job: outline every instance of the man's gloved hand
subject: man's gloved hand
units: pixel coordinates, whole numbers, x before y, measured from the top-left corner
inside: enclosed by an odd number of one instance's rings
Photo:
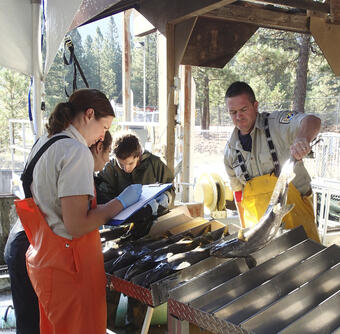
[[[157,201],[159,205],[163,206],[164,208],[168,208],[169,204],[169,198],[166,193],[162,193],[161,195],[156,198],[156,202]]]
[[[132,184],[126,188],[116,197],[121,203],[124,209],[129,206],[135,203],[139,200],[142,190],[142,185],[140,184]]]
[[[147,205],[149,205],[150,206],[152,210],[152,214],[153,216],[157,216],[157,212],[158,210],[159,204],[156,199],[154,199],[150,201]]]

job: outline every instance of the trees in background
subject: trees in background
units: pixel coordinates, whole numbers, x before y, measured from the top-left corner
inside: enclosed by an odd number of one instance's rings
[[[334,123],[337,110],[338,96],[340,91],[339,82],[330,68],[321,51],[310,36],[293,33],[264,29],[259,29],[244,46],[223,69],[199,68],[194,68],[193,73],[197,88],[196,103],[197,112],[196,124],[200,124],[202,129],[206,129],[208,123],[203,116],[210,114],[210,124],[225,124],[230,121],[229,117],[226,112],[222,112],[224,105],[224,95],[228,86],[235,80],[244,81],[250,84],[254,90],[258,101],[260,110],[272,111],[278,109],[305,111],[320,114],[324,122]],[[205,109],[206,103],[202,102],[208,98],[203,93],[209,91],[209,103],[210,109],[209,114]],[[206,77],[209,77],[209,89],[202,90],[206,83]]]
[[[224,109],[224,95],[228,86],[235,80],[246,81],[252,86],[260,103],[260,110],[292,109],[325,115],[324,120],[330,124],[334,123],[335,111],[339,106],[339,83],[315,42],[306,35],[264,29],[260,29],[254,35],[223,69],[193,67],[193,75],[196,85],[196,124],[200,124],[202,129],[209,129],[209,125],[226,124],[230,119]],[[122,49],[117,27],[112,16],[104,35],[98,27],[96,33],[83,39],[76,29],[70,33],[77,58],[91,87],[102,90],[111,99],[118,103],[122,103]],[[145,56],[145,78],[146,106],[158,107],[158,80],[157,35],[155,33],[132,41],[131,88],[133,92],[134,105],[142,108],[144,104],[143,94],[144,76],[144,54]],[[27,118],[27,100],[29,77],[4,69],[0,69],[0,141],[2,149],[6,149],[9,143],[8,118]],[[65,100],[65,86],[68,93],[72,93],[73,66],[65,66],[63,62],[63,49],[60,48],[45,82],[46,118],[58,102]],[[77,80],[78,89],[85,86],[78,73]]]

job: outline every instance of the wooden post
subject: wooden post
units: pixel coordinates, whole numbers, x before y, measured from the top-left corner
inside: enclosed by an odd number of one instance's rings
[[[172,172],[174,172],[174,164],[175,142],[175,126],[176,124],[175,119],[176,115],[177,107],[174,102],[174,79],[178,70],[178,68],[176,72],[175,65],[175,56],[174,25],[170,24],[167,24],[166,32],[167,44],[167,95],[167,136],[166,157],[167,165]]]
[[[155,141],[157,152],[159,148],[162,158],[166,159],[166,152],[167,130],[167,46],[166,37],[162,34],[158,33],[157,37],[158,57],[158,79],[159,109],[159,126],[157,130],[157,133]]]
[[[184,126],[183,149],[183,170],[182,168],[183,176],[182,180],[184,184],[182,194],[182,202],[190,202],[190,194],[191,172],[190,174],[191,166],[191,158],[192,152],[191,148],[192,144],[191,139],[193,124],[193,117],[192,117],[194,109],[194,99],[192,103],[192,73],[191,66],[186,65],[184,68],[184,104]]]
[[[124,11],[123,24],[123,46],[122,69],[122,81],[123,99],[124,121],[128,122],[132,120],[131,113],[131,96],[130,92],[131,90],[130,86],[131,66],[131,56],[130,33],[130,22],[131,10]]]

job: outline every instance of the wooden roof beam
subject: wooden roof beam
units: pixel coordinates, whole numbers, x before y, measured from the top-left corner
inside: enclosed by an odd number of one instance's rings
[[[340,0],[330,0],[330,22],[336,24],[340,24]]]
[[[241,22],[256,25],[260,27],[276,29],[302,33],[310,33],[309,28],[309,19],[307,16],[296,14],[292,14],[281,12],[277,12],[260,8],[246,6],[248,7],[234,5],[230,5],[225,7],[216,9],[201,16],[230,21]]]
[[[202,15],[215,9],[217,9],[235,2],[235,0],[228,0],[212,1],[208,1],[186,0],[185,1],[181,0],[176,0],[177,1],[172,0],[172,5],[170,6],[173,6],[173,2],[177,2],[179,1],[181,4],[185,3],[185,8],[179,12],[176,13],[177,17],[171,20],[170,19],[170,23],[175,24],[182,22],[188,19],[193,17]],[[204,2],[208,2],[206,4],[202,3]],[[184,7],[183,4],[182,7]]]
[[[138,11],[148,19],[161,33],[165,35],[166,27],[166,23],[177,24],[193,17],[198,16],[210,11],[227,5],[236,1],[234,0],[141,0]]]
[[[327,14],[330,12],[330,7],[329,3],[324,3],[308,0],[246,0],[246,2],[267,4],[276,5],[284,7],[299,9],[315,11],[315,12],[319,12]]]

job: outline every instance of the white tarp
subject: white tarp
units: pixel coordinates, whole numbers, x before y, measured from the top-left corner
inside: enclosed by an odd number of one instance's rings
[[[30,75],[34,74],[34,65],[32,59],[33,44],[32,11],[32,0],[0,0],[0,34],[1,40],[0,65]],[[47,49],[44,74],[46,75],[52,63],[60,45],[63,42],[64,36],[67,32],[80,5],[83,0],[45,0],[46,24],[46,47]],[[40,60],[33,60],[37,62]]]
[[[77,11],[81,4],[82,0],[46,0],[46,31],[47,49],[45,67],[44,73],[47,74],[49,69],[52,64],[56,54],[60,45],[63,41],[65,35],[68,31],[74,18]]]
[[[30,0],[0,0],[0,33],[1,41],[0,64],[1,66],[13,69],[26,74],[32,74],[33,70],[32,61],[32,8]]]

